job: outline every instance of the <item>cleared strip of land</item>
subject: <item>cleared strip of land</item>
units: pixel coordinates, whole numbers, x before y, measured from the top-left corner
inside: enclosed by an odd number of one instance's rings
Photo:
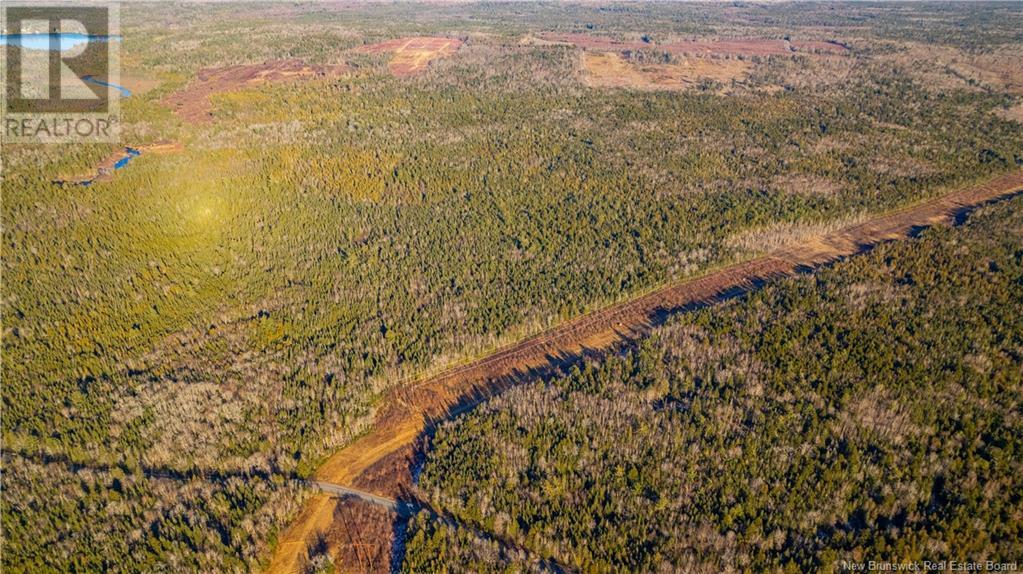
[[[430,423],[460,413],[514,384],[526,381],[585,356],[604,354],[641,337],[674,313],[705,306],[752,290],[770,280],[813,269],[840,258],[863,252],[879,242],[906,238],[922,227],[955,222],[970,209],[1023,191],[1023,171],[1017,170],[979,185],[920,203],[831,233],[820,235],[793,247],[776,250],[764,256],[717,270],[701,277],[671,284],[636,298],[571,320],[546,332],[501,349],[480,360],[447,371],[416,384],[392,390],[370,431],[331,457],[314,474],[317,482],[348,487],[369,495],[395,500],[413,492],[412,479],[415,445],[428,432]],[[276,573],[299,572],[309,546],[331,520],[335,505],[324,502],[325,495],[316,495],[282,537],[268,571]]]

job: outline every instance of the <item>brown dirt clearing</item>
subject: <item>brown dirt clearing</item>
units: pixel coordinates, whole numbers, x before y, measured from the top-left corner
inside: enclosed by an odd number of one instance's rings
[[[305,571],[309,549],[313,547],[319,537],[325,535],[334,522],[335,511],[339,501],[325,493],[320,493],[308,500],[303,509],[289,527],[282,534],[276,545],[274,554],[266,572],[297,574]]]
[[[1023,124],[1023,103],[1019,103],[1012,107],[1005,109],[998,109],[995,113],[1004,119],[1011,120]]]
[[[356,51],[371,54],[394,52],[388,66],[390,71],[395,77],[410,76],[425,70],[432,61],[452,55],[463,45],[462,40],[442,37],[412,37],[385,41],[360,47]]]
[[[655,64],[637,63],[629,61],[616,52],[586,52],[582,53],[582,62],[585,73],[584,82],[587,86],[596,87],[679,90],[697,86],[701,81],[708,80],[724,83],[745,78],[750,64],[734,59],[698,58],[686,58],[677,63]]]
[[[117,83],[131,91],[133,96],[142,95],[159,86],[162,82],[159,80],[122,73]]]

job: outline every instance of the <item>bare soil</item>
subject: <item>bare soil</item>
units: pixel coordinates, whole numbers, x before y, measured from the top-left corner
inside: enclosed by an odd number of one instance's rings
[[[415,495],[411,478],[414,448],[427,436],[432,422],[455,416],[509,387],[575,361],[584,356],[599,356],[638,339],[673,313],[708,305],[750,290],[776,278],[789,276],[863,251],[882,241],[904,239],[920,227],[953,222],[964,210],[1023,190],[1023,171],[1017,170],[977,186],[961,190],[861,223],[806,239],[802,244],[779,249],[764,256],[717,270],[701,277],[667,285],[639,297],[594,312],[565,323],[546,332],[501,349],[484,358],[408,386],[392,389],[370,431],[331,457],[314,475],[317,480],[356,487],[379,495],[393,497]],[[296,564],[295,551],[306,552],[300,541],[313,542],[309,535],[331,521],[332,509],[316,504],[317,496],[299,517],[278,546],[269,573],[297,572],[277,565]]]
[[[274,553],[266,572],[297,574],[305,572],[311,551],[333,526],[335,521],[335,513],[339,500],[325,493],[320,493],[307,500],[302,510],[289,527],[283,532],[276,545]]]
[[[347,71],[347,67],[342,65],[326,66],[308,64],[299,59],[289,59],[264,62],[259,64],[246,64],[202,69],[188,86],[168,96],[163,102],[169,106],[183,119],[197,123],[209,122],[212,118],[212,104],[209,98],[212,94],[234,91],[270,82],[293,81],[339,75]]]
[[[327,554],[332,558],[338,572],[349,572],[363,574],[386,574],[390,572],[391,550],[394,539],[394,526],[397,514],[379,506],[353,497],[342,499],[321,492],[308,500],[303,510],[289,528],[282,534],[267,572],[298,574],[306,572],[317,559],[318,554]]]
[[[360,47],[356,50],[363,53],[375,54],[392,52],[393,54],[388,65],[390,72],[395,76],[400,77],[413,75],[425,70],[432,61],[454,54],[463,44],[462,40],[442,37],[413,37],[385,41]]]
[[[996,114],[1005,119],[1017,122],[1023,124],[1023,103],[1019,103],[1014,106],[1007,109],[1001,109],[996,111]]]
[[[710,80],[725,83],[746,77],[749,67],[748,63],[734,59],[702,58],[689,57],[678,63],[660,64],[639,64],[628,61],[616,52],[598,52],[584,51],[582,55],[582,64],[585,72],[584,81],[588,86],[595,87],[628,88],[662,90],[680,90],[693,87],[705,80]]]
[[[130,75],[122,73],[119,78],[118,84],[130,90],[133,96],[142,95],[157,87],[162,83],[158,80],[140,76]]]

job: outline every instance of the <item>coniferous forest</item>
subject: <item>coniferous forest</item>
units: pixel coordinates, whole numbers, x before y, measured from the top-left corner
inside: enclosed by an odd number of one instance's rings
[[[886,244],[814,276],[791,279],[739,301],[678,318],[626,355],[576,368],[564,378],[514,389],[478,410],[441,427],[433,439],[419,485],[434,504],[453,513],[464,527],[454,527],[421,515],[411,522],[404,564],[406,571],[450,571],[453,563],[478,572],[527,571],[535,565],[518,563],[469,528],[490,532],[581,572],[679,571],[841,571],[841,561],[1017,561],[1021,548],[1021,480],[1023,355],[1023,201],[1019,199],[982,210],[962,228],[933,230],[905,244]]]
[[[1023,8],[1014,3],[538,3],[125,2],[120,5],[120,64],[122,141],[118,144],[2,144],[2,339],[2,569],[6,572],[252,572],[266,569],[283,533],[315,491],[306,481],[329,456],[367,433],[395,389],[592,311],[803,239],[1020,170],[1023,158]],[[540,568],[525,552],[586,572],[824,570],[846,559],[953,556],[1010,561],[1020,559],[1021,202],[987,206],[960,229],[938,229],[721,306],[678,317],[627,353],[515,389],[440,428],[429,444],[418,489],[458,523],[416,517],[404,530],[406,554],[394,563],[408,571],[513,571]],[[77,186],[126,146],[142,150],[127,166]],[[410,37],[448,42],[437,54],[407,42]]]

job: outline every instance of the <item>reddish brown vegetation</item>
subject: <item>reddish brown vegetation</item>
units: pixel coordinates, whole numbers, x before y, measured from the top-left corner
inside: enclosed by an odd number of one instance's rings
[[[848,52],[849,48],[841,43],[830,41],[803,41],[795,40],[790,43],[797,52],[808,52],[840,55]]]
[[[357,572],[361,574],[388,574],[391,570],[390,565],[396,515],[380,506],[354,498],[348,498],[338,502],[334,510],[334,520],[326,535],[326,542],[339,572]]]
[[[412,37],[390,40],[357,48],[359,52],[374,54],[390,52],[394,53],[388,65],[390,72],[397,77],[412,75],[426,69],[429,63],[436,59],[453,55],[464,43],[458,39],[439,37]]]
[[[203,122],[210,120],[212,105],[208,96],[218,93],[228,92],[269,82],[305,79],[338,75],[346,71],[347,67],[342,65],[328,66],[307,64],[299,58],[266,62],[259,64],[245,64],[203,69],[198,72],[196,79],[185,88],[170,95],[163,101],[168,105],[183,119],[194,122]]]

